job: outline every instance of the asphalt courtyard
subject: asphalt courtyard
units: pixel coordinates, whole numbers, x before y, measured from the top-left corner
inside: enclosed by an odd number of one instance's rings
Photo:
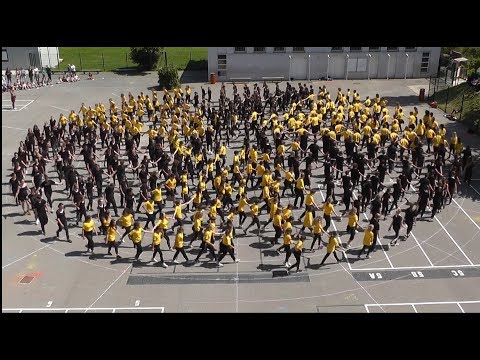
[[[56,226],[53,213],[46,227],[47,235],[43,236],[32,215],[24,216],[11,195],[8,181],[11,170],[11,158],[26,134],[27,129],[36,123],[41,127],[52,116],[58,119],[60,113],[68,114],[72,108],[78,113],[81,103],[92,105],[100,101],[107,105],[110,96],[118,101],[121,93],[150,93],[151,87],[156,85],[156,74],[141,76],[124,76],[112,74],[99,74],[94,81],[83,80],[73,84],[64,83],[45,88],[17,92],[17,110],[11,110],[9,93],[2,95],[2,312],[327,312],[368,313],[379,312],[480,312],[480,169],[474,169],[472,186],[460,185],[458,194],[451,203],[431,221],[417,221],[411,238],[390,249],[386,246],[394,233],[388,232],[389,220],[381,221],[380,238],[377,249],[369,259],[356,260],[364,234],[358,233],[343,262],[337,263],[332,255],[323,267],[318,267],[326,249],[303,253],[301,272],[286,276],[283,266],[284,255],[279,256],[268,240],[274,234],[271,225],[263,232],[250,231],[245,235],[238,228],[235,240],[239,263],[233,263],[229,257],[225,258],[223,268],[217,268],[205,258],[197,265],[170,263],[173,253],[164,250],[164,256],[170,266],[166,269],[149,262],[151,257],[150,236],[146,235],[143,241],[145,248],[140,263],[133,263],[134,250],[129,240],[120,246],[121,261],[108,255],[101,236],[95,237],[97,255],[92,258],[86,255],[80,228],[70,221],[73,244],[66,242],[64,233],[55,239]],[[316,91],[324,83],[333,95],[338,87],[358,90],[363,100],[367,95],[373,98],[377,92],[388,98],[390,111],[398,101],[407,113],[416,105],[422,115],[429,105],[418,103],[418,89],[429,86],[425,79],[410,80],[390,80],[311,82]],[[448,121],[440,110],[432,109],[438,121],[446,124],[448,132],[457,131],[465,145],[471,145],[478,159],[480,144],[478,137],[470,135],[458,124]],[[54,189],[54,209],[60,200],[69,205],[69,215],[73,218],[74,212],[62,185]],[[220,84],[195,83],[190,85],[200,93],[200,86],[211,86],[214,99],[218,99]],[[340,231],[342,241],[346,243],[346,218],[334,221],[334,227]],[[243,139],[236,139],[229,148],[227,165],[231,163],[233,151],[240,148]],[[322,168],[313,171],[312,183],[315,187],[323,181]],[[324,201],[325,191],[320,188],[315,197],[317,203]],[[199,250],[194,248],[188,251],[191,260]],[[405,196],[413,200],[418,196],[412,191]],[[262,214],[259,219],[265,223],[269,215]],[[227,94],[232,94],[232,85],[227,83]],[[191,234],[191,223],[186,223],[186,232]],[[170,200],[166,214],[173,213]],[[311,237],[307,235],[306,248],[310,247]],[[368,214],[361,215],[362,224],[366,221]],[[297,218],[303,209],[293,210]],[[336,205],[336,211],[343,210],[344,205]],[[281,203],[285,205],[292,199],[284,198]],[[55,181],[55,172],[48,166]],[[294,223],[300,229],[301,223]]]

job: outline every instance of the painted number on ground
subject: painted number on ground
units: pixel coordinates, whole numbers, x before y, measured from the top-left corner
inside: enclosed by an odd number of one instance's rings
[[[46,306],[47,308],[51,307],[51,306],[53,302],[52,301],[48,301],[47,305]]]
[[[382,277],[381,273],[369,273],[370,278],[373,279],[382,279]]]
[[[461,270],[451,270],[451,274],[452,273],[454,277],[463,277],[464,275],[463,271]]]
[[[140,300],[136,300],[135,303],[135,307],[138,307],[140,304]]]
[[[422,272],[420,271],[412,271],[411,273],[413,277],[418,278],[424,278],[424,276]]]

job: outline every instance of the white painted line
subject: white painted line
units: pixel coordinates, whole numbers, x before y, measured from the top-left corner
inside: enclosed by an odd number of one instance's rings
[[[352,270],[352,267],[348,259],[347,253],[346,252],[342,252],[343,257],[345,258],[350,271]],[[322,190],[320,184],[318,184],[318,188],[320,193],[323,200],[323,202],[325,202],[325,198]],[[338,235],[338,232],[334,221],[332,218],[331,223],[335,231]],[[341,238],[339,235],[339,237],[341,243]],[[318,240],[321,241],[323,240]],[[361,286],[360,283],[359,285]]]
[[[22,257],[10,263],[3,266],[2,265],[2,270],[7,267],[19,261],[24,259],[24,258],[28,257],[37,252],[45,248],[51,246],[48,244],[44,246]]]
[[[51,105],[49,105],[50,107],[58,109],[64,111],[68,112],[69,110],[62,108]]]
[[[19,313],[22,313],[23,311],[24,310],[19,310]]]
[[[7,126],[2,126],[2,128],[11,129],[25,131],[27,131],[27,129],[20,128]]]
[[[113,95],[120,98],[120,96],[114,93],[111,94]]]
[[[114,309],[113,308],[112,313],[115,313],[116,309]]]
[[[415,313],[419,313],[418,312],[414,304],[411,304],[412,307]]]
[[[376,306],[397,306],[418,305],[435,305],[456,304],[471,304],[480,303],[480,300],[475,300],[473,301],[450,301],[430,302],[424,302],[396,303],[376,304],[367,304],[365,305],[371,307]]]
[[[420,244],[417,239],[414,235],[412,231],[411,230],[410,234],[415,241],[422,252],[426,258],[430,265],[431,266],[433,267],[434,265]]]
[[[480,192],[475,189],[472,185],[468,185],[479,195],[480,195]],[[478,180],[480,180],[479,178]]]
[[[379,268],[360,268],[354,269],[351,271],[366,271],[387,270],[418,270],[427,269],[448,268],[476,268],[480,267],[480,264],[467,265],[463,264],[465,265],[435,265],[431,266],[403,267],[396,267],[393,269],[385,267]]]
[[[50,302],[49,300],[46,306],[48,308],[50,308],[53,302],[53,301],[50,300]]]
[[[467,260],[470,264],[470,265],[474,265],[473,263],[468,257],[457,243],[446,229],[443,225],[438,219],[437,216],[434,216],[435,220],[439,223],[442,228],[447,234],[449,237],[457,247]]]
[[[460,209],[470,220],[477,228],[478,229],[480,230],[480,227],[460,205],[456,200],[452,198],[452,200]]]
[[[16,311],[20,312],[27,311],[36,311],[40,312],[53,311],[82,311],[86,310],[95,311],[105,311],[109,310],[111,311],[116,310],[114,311],[121,310],[159,310],[163,313],[165,309],[164,307],[112,307],[110,308],[2,308],[2,312],[5,311]]]
[[[132,267],[132,264],[130,264],[116,279],[112,282],[98,298],[84,311],[86,312],[99,300],[103,297],[114,284],[126,273],[126,271]]]
[[[382,244],[381,243],[380,239],[380,235],[378,232],[377,237],[377,241],[380,245],[384,254],[385,254],[386,258],[392,269],[396,269],[395,268],[392,263],[389,257],[384,249]],[[365,212],[362,212],[362,214],[365,218],[368,222],[369,221],[368,217]],[[352,193],[354,198],[357,199],[357,197],[354,190]]]
[[[66,308],[65,313],[68,313],[69,309],[67,309]]]
[[[367,304],[364,304],[365,309],[367,313],[370,313],[369,309]]]
[[[457,305],[460,309],[462,313],[466,313],[465,312],[461,305],[459,305],[461,304],[457,302],[456,305],[457,303]]]

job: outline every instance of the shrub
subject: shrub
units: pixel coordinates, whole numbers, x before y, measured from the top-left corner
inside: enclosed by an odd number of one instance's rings
[[[154,69],[159,60],[161,49],[160,47],[130,47],[130,59],[137,64],[140,70],[150,70]]]
[[[169,90],[178,86],[179,84],[178,72],[176,68],[172,66],[164,66],[160,68],[159,67],[158,72],[159,79],[158,81],[160,88],[164,87]]]

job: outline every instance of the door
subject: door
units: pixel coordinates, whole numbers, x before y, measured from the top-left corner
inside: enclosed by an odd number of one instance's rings
[[[368,71],[369,77],[370,79],[374,79],[378,77],[378,66],[379,62],[378,60],[378,56],[374,54],[373,53],[371,57],[368,57]]]
[[[308,69],[307,59],[304,57],[298,57],[292,56],[291,65],[291,73],[290,75],[291,79],[296,80],[303,80],[307,79],[307,67]]]

